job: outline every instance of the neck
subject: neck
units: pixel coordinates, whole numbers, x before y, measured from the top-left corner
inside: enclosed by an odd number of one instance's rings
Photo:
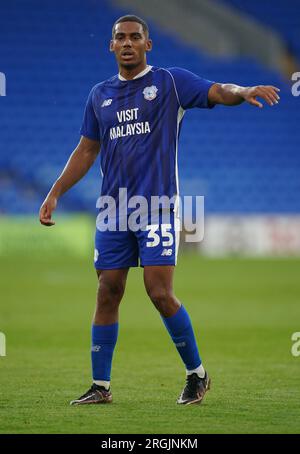
[[[125,67],[119,66],[119,72],[121,76],[128,80],[131,80],[137,75],[141,72],[145,70],[147,66],[147,62],[145,61],[143,61],[143,62],[134,68],[130,68],[130,69]]]

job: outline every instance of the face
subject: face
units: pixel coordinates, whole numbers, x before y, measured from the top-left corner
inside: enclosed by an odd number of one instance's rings
[[[114,35],[110,43],[110,51],[114,52],[118,65],[127,69],[133,69],[143,64],[146,60],[146,52],[152,50],[152,42],[145,33],[141,24],[134,22],[125,22],[121,23],[118,23],[115,28]]]

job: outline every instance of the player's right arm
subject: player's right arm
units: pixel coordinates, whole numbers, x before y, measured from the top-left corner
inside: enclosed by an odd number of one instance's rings
[[[88,171],[94,162],[100,150],[100,142],[84,136],[82,136],[77,146],[71,155],[66,165],[58,179],[56,180],[43,203],[40,209],[39,218],[42,225],[49,226],[56,224],[52,219],[52,214],[56,207],[59,197],[67,191],[81,179]]]

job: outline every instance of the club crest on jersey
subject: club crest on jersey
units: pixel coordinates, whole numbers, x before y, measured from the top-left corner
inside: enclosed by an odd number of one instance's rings
[[[153,85],[149,87],[145,87],[143,91],[144,98],[149,101],[151,101],[156,98],[158,89],[156,86]]]

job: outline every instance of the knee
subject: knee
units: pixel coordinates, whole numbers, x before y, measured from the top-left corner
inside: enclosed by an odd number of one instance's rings
[[[163,303],[171,298],[171,292],[164,288],[162,288],[155,286],[148,288],[147,291],[148,295],[153,303],[156,305],[163,304]]]
[[[156,286],[148,289],[147,288],[147,292],[152,302],[156,308],[163,316],[167,317],[173,315],[177,311],[180,304],[174,295],[171,290],[161,287],[161,288]]]
[[[109,280],[103,279],[100,275],[99,280],[98,291],[97,296],[97,300],[99,305],[109,305],[114,306],[119,305],[124,294],[125,286],[123,283],[113,282]]]

